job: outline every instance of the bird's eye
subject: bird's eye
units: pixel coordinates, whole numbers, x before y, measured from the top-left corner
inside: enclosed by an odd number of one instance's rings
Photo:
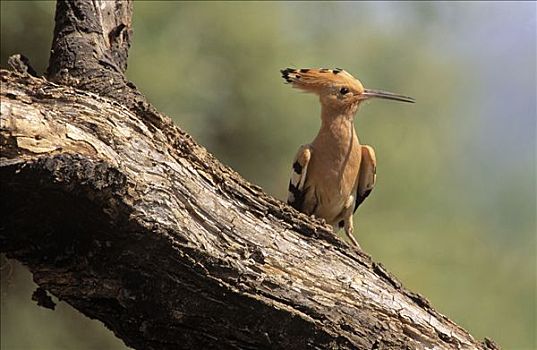
[[[344,95],[348,93],[349,93],[349,89],[347,87],[343,87],[338,91],[343,95]]]

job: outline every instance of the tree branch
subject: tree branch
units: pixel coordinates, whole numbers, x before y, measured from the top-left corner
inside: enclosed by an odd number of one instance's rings
[[[433,309],[426,299],[405,289],[390,273],[364,253],[351,248],[334,236],[330,229],[269,196],[218,161],[146,102],[144,97],[123,76],[130,37],[131,4],[117,1],[110,11],[106,2],[58,2],[54,43],[48,77],[68,87],[18,73],[1,71],[0,179],[2,186],[0,248],[29,267],[38,285],[90,317],[100,320],[128,345],[138,349],[212,348],[261,349],[313,349],[318,348],[365,349],[497,349],[492,341],[476,342],[467,332]],[[95,49],[86,43],[89,37],[109,47]],[[107,32],[122,37],[129,32],[116,47]],[[104,56],[114,67],[99,63]],[[113,77],[113,84],[107,86],[105,78]],[[47,300],[41,291],[39,300]],[[112,21],[107,16],[120,18]]]
[[[117,73],[121,79],[127,68],[127,60],[132,34],[132,20],[133,4],[131,0],[123,1],[99,1],[67,0],[57,2],[54,36],[47,75],[50,80],[60,80],[72,77],[78,77],[89,80],[88,73],[104,71],[109,74]]]

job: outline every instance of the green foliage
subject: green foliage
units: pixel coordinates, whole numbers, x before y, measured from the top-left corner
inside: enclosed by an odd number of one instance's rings
[[[535,10],[531,3],[429,3],[135,2],[134,41],[130,54],[128,75],[158,108],[166,113],[220,159],[281,200],[285,198],[291,159],[299,145],[310,141],[317,133],[319,106],[315,97],[291,89],[279,78],[279,69],[287,67],[342,67],[361,79],[365,86],[399,92],[417,98],[415,106],[375,100],[362,107],[355,122],[362,142],[375,147],[378,160],[378,185],[355,217],[360,243],[373,257],[387,265],[410,289],[425,294],[438,309],[479,337],[490,336],[506,349],[532,349],[535,345],[536,228],[535,163]],[[29,302],[29,284],[18,280],[10,287],[2,280],[2,348],[95,348],[95,344],[83,341],[84,332],[64,332],[60,325],[70,324],[93,328],[71,314],[38,309]],[[53,3],[36,2],[1,2],[2,18],[1,62],[3,67],[9,55],[16,52],[27,54],[42,73],[46,65],[53,24]],[[33,340],[20,336],[29,329],[40,330]],[[36,314],[49,314],[47,322],[40,322]],[[497,49],[509,46],[509,55]],[[112,341],[104,347],[120,346]]]

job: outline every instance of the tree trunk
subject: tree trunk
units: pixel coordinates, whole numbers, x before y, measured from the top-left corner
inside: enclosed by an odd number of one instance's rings
[[[492,341],[476,342],[466,331],[433,309],[426,299],[405,289],[381,264],[372,262],[369,256],[342,243],[327,226],[304,215],[268,195],[217,160],[148,103],[124,75],[131,35],[132,3],[123,1],[58,1],[55,34],[47,79],[1,70],[1,149],[0,178],[2,187],[0,245],[3,252],[27,265],[40,289],[33,295],[40,305],[52,306],[45,289],[89,317],[99,319],[129,346],[138,349],[199,349],[203,348],[278,349],[498,349]]]

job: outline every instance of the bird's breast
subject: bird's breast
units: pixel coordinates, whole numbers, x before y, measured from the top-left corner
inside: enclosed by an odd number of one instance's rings
[[[360,147],[357,140],[347,149],[339,150],[334,147],[321,150],[315,149],[312,155],[308,172],[310,174],[307,185],[314,190],[315,200],[317,201],[317,205],[313,214],[324,219],[330,223],[338,217],[341,213],[349,204],[349,197],[355,194],[361,157]]]

